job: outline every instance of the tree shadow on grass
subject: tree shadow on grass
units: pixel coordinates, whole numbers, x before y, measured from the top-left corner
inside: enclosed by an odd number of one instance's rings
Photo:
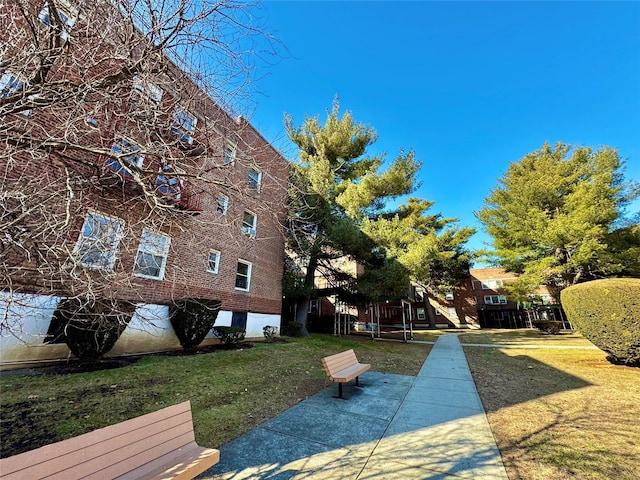
[[[601,374],[597,373],[598,360],[580,359],[567,352],[566,360],[568,372],[544,362],[544,353],[540,352],[534,357],[527,355],[509,355],[497,349],[482,349],[469,347],[465,351],[479,392],[510,476],[517,478],[529,478],[542,475],[552,478],[576,476],[586,478],[638,478],[637,458],[640,454],[640,430],[635,421],[640,409],[631,402],[616,398],[626,393],[631,397],[640,393],[638,386],[610,382],[609,377],[621,372],[608,364]],[[581,374],[590,379],[581,378],[571,373]],[[549,363],[559,363],[551,357]]]

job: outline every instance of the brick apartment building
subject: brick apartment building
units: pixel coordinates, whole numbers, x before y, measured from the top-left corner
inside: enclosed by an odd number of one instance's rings
[[[469,276],[462,284],[441,298],[429,295],[421,288],[412,286],[404,297],[384,299],[371,305],[359,306],[338,303],[338,310],[336,304],[337,292],[321,288],[328,283],[321,271],[316,274],[319,297],[311,300],[309,308],[310,328],[321,331],[343,333],[374,330],[378,336],[381,331],[405,328],[409,337],[412,329],[437,328],[531,328],[535,319],[561,320],[563,328],[572,329],[557,301],[546,287],[540,286],[531,297],[531,302],[526,305],[519,305],[510,299],[504,287],[518,276],[499,268],[469,269]],[[336,326],[341,319],[350,321],[350,325],[337,330]],[[352,265],[352,276],[356,278],[357,274]]]
[[[169,305],[178,298],[216,299],[222,302],[216,325],[244,326],[248,337],[261,337],[264,325],[280,326],[284,245],[281,224],[285,211],[288,163],[244,118],[231,116],[167,56],[143,58],[145,67],[101,90],[95,87],[114,77],[137,51],[153,51],[148,42],[109,2],[56,1],[62,24],[61,49],[46,47],[50,60],[44,85],[34,81],[43,68],[26,54],[52,38],[52,12],[45,1],[25,2],[26,10],[11,2],[2,4],[3,29],[0,33],[4,61],[0,73],[0,182],[3,198],[3,222],[20,221],[19,229],[10,232],[6,226],[0,256],[0,315],[2,319],[0,367],[69,357],[67,346],[60,341],[51,319],[60,299],[74,296],[118,298],[136,303],[137,310],[110,355],[180,348],[168,318]],[[112,40],[124,32],[136,42],[124,56],[122,46]],[[76,85],[77,97],[65,98],[65,92],[55,94],[55,85]]]
[[[430,298],[429,302],[434,311],[437,325],[458,328],[524,328],[532,326],[532,321],[538,319],[546,319],[562,321],[564,328],[571,328],[564,315],[560,306],[549,290],[541,285],[532,296],[531,301],[528,305],[519,305],[510,299],[503,286],[516,279],[517,275],[506,271],[500,268],[480,268],[470,269],[468,278],[462,285],[455,289],[443,299]]]

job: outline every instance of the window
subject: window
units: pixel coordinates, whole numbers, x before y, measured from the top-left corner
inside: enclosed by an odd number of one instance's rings
[[[503,284],[502,280],[486,280],[481,282],[482,289],[495,289],[502,288]]]
[[[79,237],[74,249],[73,256],[83,265],[90,268],[108,270],[112,270],[114,265],[119,242],[123,235],[125,222],[121,219],[108,217],[96,212],[90,212],[85,220]]]
[[[252,167],[249,171],[248,178],[248,185],[250,189],[254,190],[259,191],[260,187],[261,179],[261,172],[253,168]]]
[[[237,263],[237,270],[235,284],[235,288],[241,290],[248,291],[250,286],[250,280],[251,276],[252,264],[243,260],[239,259]]]
[[[124,165],[142,168],[144,157],[140,152],[140,147],[131,141],[122,137],[116,137],[111,149],[111,154],[118,158],[108,158],[106,163],[108,168],[109,168],[116,172],[130,177],[132,175],[125,169]]]
[[[67,41],[70,33],[76,21],[77,11],[68,3],[62,0],[57,0],[55,3],[56,10],[61,23],[59,31],[57,22],[52,18],[48,1],[38,15],[39,20],[45,25],[52,27],[56,34],[59,32],[60,38],[63,43]]]
[[[23,78],[10,72],[4,72],[0,78],[0,99],[8,98],[16,94],[22,93],[23,97],[28,85],[27,81]],[[31,113],[31,109],[25,109],[15,112],[28,117]],[[37,95],[31,95],[27,98],[30,100],[34,99]]]
[[[181,192],[182,186],[182,180],[176,176],[174,168],[171,165],[167,164],[160,168],[159,173],[156,179],[156,191],[161,195],[176,200],[180,200],[182,196]]]
[[[443,314],[442,313],[441,309],[437,308],[435,310],[435,314],[439,316]]]
[[[207,271],[211,272],[212,273],[218,273],[220,260],[220,252],[215,250],[211,250],[209,253],[208,258],[208,266]]]
[[[317,299],[311,299],[309,302],[308,314],[309,313],[318,313],[319,311],[319,300]]]
[[[246,330],[247,318],[247,312],[232,312],[232,317],[231,326],[233,327],[237,327]]]
[[[134,275],[145,278],[162,279],[163,277],[169,249],[170,241],[170,237],[144,229],[142,233],[141,239],[136,256],[134,267]]]
[[[420,320],[425,320],[426,318],[426,313],[424,308],[417,308],[416,312],[417,314],[417,319]]]
[[[484,303],[487,304],[492,305],[506,304],[507,300],[505,296],[499,295],[491,295],[489,296],[484,296]]]
[[[450,292],[445,295],[445,300],[449,301],[453,301],[454,299],[454,294],[451,292]]]
[[[232,163],[235,161],[237,148],[237,138],[234,134],[226,140],[224,154],[224,164]]]
[[[24,91],[26,87],[26,81],[22,78],[9,72],[4,72],[0,78],[0,99],[8,98],[22,90]]]
[[[253,212],[245,211],[243,216],[242,229],[243,234],[251,238],[255,238],[256,234],[256,230],[257,218]]]
[[[219,213],[223,214],[223,215],[227,213],[229,199],[225,195],[219,194],[217,198],[217,204],[216,211]]]
[[[181,141],[188,144],[192,144],[197,122],[197,117],[185,111],[179,109],[174,113],[173,124],[171,128],[171,132],[177,135],[180,140]]]
[[[158,87],[152,83],[142,79],[139,77],[134,77],[134,91],[142,98],[146,100],[148,104],[155,107],[159,106],[162,98],[163,93],[162,89]],[[135,98],[133,102],[135,105]]]

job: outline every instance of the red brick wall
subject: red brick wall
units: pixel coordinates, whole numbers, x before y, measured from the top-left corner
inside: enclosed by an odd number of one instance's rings
[[[220,299],[224,310],[279,314],[281,310],[284,240],[281,229],[288,178],[288,162],[245,120],[232,118],[201,92],[187,76],[174,68],[168,77],[177,77],[171,85],[181,85],[181,92],[165,90],[160,111],[165,126],[170,126],[173,107],[179,94],[187,92],[190,97],[188,109],[200,116],[194,137],[204,150],[200,155],[189,155],[174,145],[170,146],[171,156],[190,177],[184,178],[190,188],[198,192],[203,211],[198,216],[171,208],[152,206],[152,199],[145,198],[132,180],[123,181],[105,169],[105,156],[72,150],[63,153],[67,158],[46,154],[44,148],[34,157],[21,145],[11,151],[16,162],[0,166],[2,189],[27,190],[41,182],[43,198],[47,188],[60,193],[40,215],[33,214],[34,231],[39,231],[42,253],[53,245],[71,252],[89,208],[126,221],[125,235],[120,243],[114,273],[102,279],[101,272],[80,272],[76,280],[85,286],[90,278],[101,277],[95,284],[96,292],[148,303],[166,304],[179,297],[197,297]],[[166,137],[167,132],[140,128],[146,119],[128,117],[130,88],[121,88],[107,109],[96,115],[98,129],[84,123],[84,109],[73,98],[42,110],[35,109],[29,118],[19,115],[9,115],[0,120],[31,136],[48,139],[61,138],[87,146],[95,146],[108,152],[116,134],[123,134],[144,146]],[[163,280],[135,278],[131,272],[143,227],[158,231],[172,238]],[[32,258],[29,262],[16,250],[11,275],[14,288],[41,293],[72,293],[76,287],[68,277],[43,274]],[[52,69],[49,80],[87,81],[82,77],[98,71],[81,72],[76,66],[82,63],[62,61]],[[71,218],[63,227],[54,231],[37,230],[38,224],[65,214],[67,206],[64,195],[69,172],[75,196],[69,201]],[[253,263],[249,292],[234,289],[238,258]],[[152,186],[163,155],[153,153],[146,156],[141,178]],[[224,165],[223,158],[226,136],[234,132],[239,139],[236,160],[232,165]],[[242,219],[245,208],[257,215],[256,239],[247,238],[241,233]],[[72,42],[67,53],[76,57],[88,54],[109,58],[109,53]],[[222,252],[218,274],[207,272],[207,258],[210,249]],[[248,189],[248,172],[253,167],[263,172],[259,192]],[[229,209],[225,216],[215,212],[218,193],[224,193],[229,199]],[[36,16],[44,3],[33,1],[31,14]],[[79,22],[74,28],[80,36],[85,27]],[[105,68],[115,68],[113,62],[105,61]],[[9,41],[0,32],[0,41]]]

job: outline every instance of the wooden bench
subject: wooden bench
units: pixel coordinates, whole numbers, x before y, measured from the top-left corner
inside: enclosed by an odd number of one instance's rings
[[[355,385],[358,386],[358,379],[361,374],[370,369],[371,365],[358,363],[354,350],[351,349],[346,351],[322,358],[322,363],[329,379],[333,382],[337,382],[339,387],[338,398],[343,398],[342,393],[342,384],[355,378]]]
[[[219,461],[219,450],[199,447],[195,441],[190,402],[188,401],[72,438],[0,460],[0,479],[58,479],[62,480],[89,479],[101,480],[110,479],[190,479],[201,473]]]

